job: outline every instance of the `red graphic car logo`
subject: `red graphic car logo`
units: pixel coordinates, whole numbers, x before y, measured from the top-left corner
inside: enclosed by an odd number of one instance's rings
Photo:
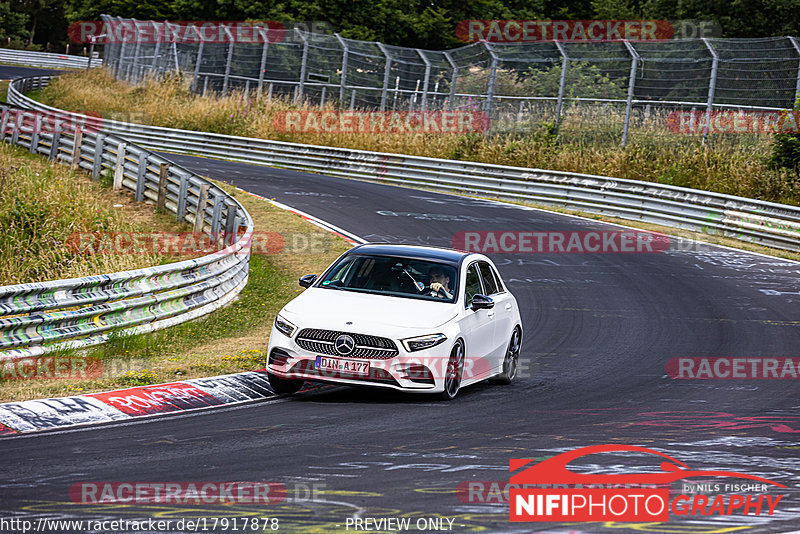
[[[516,471],[532,462],[538,462],[526,469],[511,476],[509,484],[529,485],[552,484],[668,484],[685,478],[703,476],[742,478],[761,482],[784,488],[783,484],[761,477],[733,471],[701,470],[692,470],[684,463],[663,453],[650,449],[637,446],[608,444],[584,447],[569,451],[539,462],[531,459],[510,459],[510,471]],[[659,464],[663,472],[622,474],[580,474],[567,469],[567,465],[575,459],[601,452],[639,452],[656,455],[669,461]]]

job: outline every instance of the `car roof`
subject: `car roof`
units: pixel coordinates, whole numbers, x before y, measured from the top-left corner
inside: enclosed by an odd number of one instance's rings
[[[462,260],[468,253],[446,248],[412,245],[380,243],[373,243],[358,246],[348,251],[348,254],[362,254],[408,258],[441,262],[458,266]]]

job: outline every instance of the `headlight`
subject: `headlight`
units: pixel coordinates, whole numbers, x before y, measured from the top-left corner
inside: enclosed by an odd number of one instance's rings
[[[448,338],[443,333],[428,335],[401,340],[407,350],[411,352],[427,349],[443,343]]]
[[[291,323],[278,315],[275,320],[275,325],[276,329],[287,337],[291,337],[295,330],[296,330],[296,326]]]

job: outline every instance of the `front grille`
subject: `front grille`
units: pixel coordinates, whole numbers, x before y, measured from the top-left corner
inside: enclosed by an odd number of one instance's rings
[[[369,359],[389,359],[394,357],[399,353],[396,344],[390,339],[382,337],[346,332],[306,328],[300,331],[296,338],[296,342],[302,349],[312,352],[323,354],[350,358]],[[355,350],[349,355],[344,356],[335,351],[334,340],[341,334],[350,335],[354,339],[356,346]]]

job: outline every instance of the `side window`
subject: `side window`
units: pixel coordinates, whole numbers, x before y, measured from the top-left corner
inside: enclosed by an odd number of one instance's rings
[[[491,295],[495,294],[499,292],[498,285],[491,268],[489,264],[481,260],[478,264],[485,288],[486,288],[486,294]]]
[[[470,306],[474,295],[483,293],[480,279],[478,274],[477,263],[473,263],[468,268],[465,281],[465,307]]]

